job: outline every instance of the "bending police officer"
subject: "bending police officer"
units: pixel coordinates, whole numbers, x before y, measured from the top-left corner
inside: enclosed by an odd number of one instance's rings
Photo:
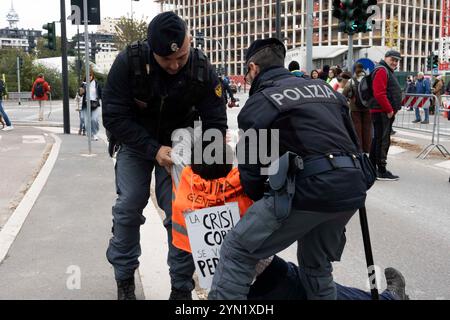
[[[194,121],[200,117],[203,129],[216,128],[225,133],[227,118],[219,80],[203,53],[197,49],[191,48],[190,44],[192,39],[183,20],[172,12],[166,12],[156,16],[150,23],[148,29],[148,41],[134,43],[119,54],[112,67],[104,91],[103,123],[110,135],[110,139],[120,145],[117,152],[116,175],[117,200],[112,209],[113,219],[113,234],[106,254],[109,262],[113,265],[118,288],[118,299],[135,299],[134,273],[139,265],[138,259],[141,253],[140,242],[140,226],[146,221],[142,213],[148,202],[150,194],[150,182],[153,169],[155,170],[157,203],[164,211],[166,216],[164,222],[168,236],[168,262],[172,289],[170,299],[192,299],[191,292],[195,286],[192,277],[194,270],[192,256],[172,246],[172,223],[171,218],[172,182],[169,174],[172,163],[171,156],[171,135],[174,130],[180,128],[193,127]]]
[[[364,205],[367,187],[366,180],[355,156],[358,151],[356,136],[353,130],[345,98],[321,80],[308,80],[296,77],[283,67],[286,51],[284,46],[278,39],[255,40],[246,53],[247,81],[251,83],[250,97],[238,117],[239,128],[243,130],[279,129],[279,169],[276,175],[269,176],[262,174],[262,163],[250,164],[238,159],[241,182],[245,191],[255,202],[238,224],[227,235],[221,249],[219,263],[215,271],[209,299],[246,299],[254,276],[256,263],[281,251],[298,241],[298,258],[300,278],[308,299],[336,299],[336,286],[333,281],[331,262],[340,260],[345,244],[345,226],[357,210]],[[241,139],[246,151],[250,146],[250,153],[260,153],[252,149],[249,139]],[[268,177],[270,188],[265,184]],[[262,136],[256,131],[258,139]]]

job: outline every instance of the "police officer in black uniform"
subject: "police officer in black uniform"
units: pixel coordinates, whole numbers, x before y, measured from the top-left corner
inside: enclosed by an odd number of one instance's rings
[[[194,265],[191,255],[173,247],[171,234],[172,224],[171,218],[172,184],[169,172],[172,164],[171,155],[171,134],[177,128],[194,127],[194,120],[201,118],[203,131],[213,127],[225,133],[227,126],[227,118],[219,80],[203,53],[197,49],[191,48],[190,44],[192,39],[183,20],[172,12],[166,12],[155,17],[148,26],[148,42],[135,42],[118,55],[110,71],[104,91],[103,123],[109,134],[112,149],[117,149],[116,178],[116,185],[118,197],[112,209],[113,217],[113,233],[107,252],[108,261],[113,265],[117,282],[119,299],[135,299],[134,273],[139,264],[138,259],[141,253],[140,244],[140,226],[146,221],[142,213],[148,202],[150,194],[151,171],[155,170],[157,203],[166,213],[164,224],[168,233],[168,262],[172,289],[170,299],[192,299]]]
[[[345,226],[357,210],[364,205],[368,186],[359,158],[357,138],[349,118],[349,110],[345,99],[322,80],[313,80],[296,77],[283,67],[286,51],[284,45],[275,38],[254,41],[246,54],[247,80],[251,85],[250,97],[238,117],[239,128],[246,132],[253,129],[279,129],[279,159],[272,162],[271,171],[264,173],[261,162],[250,164],[242,161],[242,156],[238,154],[240,177],[244,190],[255,202],[235,227],[227,235],[221,249],[219,264],[216,268],[209,299],[246,299],[254,275],[257,262],[270,257],[298,240],[298,257],[300,278],[308,299],[336,299],[336,287],[333,281],[331,261],[339,261],[345,245]],[[257,146],[248,139],[241,139],[239,143],[244,143],[245,150]],[[249,154],[260,152],[250,149]],[[261,133],[257,131],[257,138],[261,138]],[[372,183],[376,175],[372,175]]]

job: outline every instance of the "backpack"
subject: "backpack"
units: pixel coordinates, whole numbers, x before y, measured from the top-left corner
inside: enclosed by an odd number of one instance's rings
[[[353,98],[354,96],[355,105],[357,108],[362,109],[367,109],[366,104],[365,106],[361,100],[359,93],[360,88],[359,90],[360,81],[358,81],[356,77],[353,77],[351,80],[351,97],[349,98]]]
[[[359,101],[362,106],[362,108],[365,108],[372,109],[374,99],[373,90],[373,78],[377,70],[381,68],[386,68],[382,66],[377,66],[370,74],[361,79],[358,86],[357,94]],[[387,71],[388,77],[388,81],[390,75]]]
[[[44,96],[45,92],[44,91],[44,86],[43,82],[37,82],[35,85],[34,91],[34,95],[39,98],[45,97]]]

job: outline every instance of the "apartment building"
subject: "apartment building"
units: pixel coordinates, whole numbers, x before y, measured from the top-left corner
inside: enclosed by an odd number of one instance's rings
[[[193,35],[202,32],[206,39],[204,49],[216,67],[226,66],[229,74],[243,74],[244,51],[254,39],[276,36],[275,23],[276,0],[256,0],[252,1],[234,0],[215,1],[201,0],[158,0],[161,6],[161,11],[174,11],[186,21]],[[377,27],[373,32],[355,35],[354,40],[355,58],[366,57],[376,60],[389,48],[397,48],[405,57],[400,66],[400,71],[427,71],[426,60],[428,55],[439,50],[442,18],[441,14],[443,3],[449,0],[379,0],[375,20]],[[314,50],[314,63],[317,68],[326,61],[333,61],[345,66],[349,36],[338,31],[338,20],[332,17],[332,0],[313,0],[314,11],[312,20],[313,28],[313,46],[332,46],[335,50]],[[305,45],[307,20],[306,7],[307,0],[282,0],[281,20],[282,36],[288,50]]]

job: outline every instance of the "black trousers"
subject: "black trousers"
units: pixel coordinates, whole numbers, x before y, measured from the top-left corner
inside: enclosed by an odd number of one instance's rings
[[[372,119],[374,131],[374,137],[373,137],[370,155],[370,159],[372,163],[377,169],[378,171],[382,173],[386,172],[387,158],[388,152],[390,147],[391,141],[390,135],[394,118],[389,119],[386,113],[372,113]]]

